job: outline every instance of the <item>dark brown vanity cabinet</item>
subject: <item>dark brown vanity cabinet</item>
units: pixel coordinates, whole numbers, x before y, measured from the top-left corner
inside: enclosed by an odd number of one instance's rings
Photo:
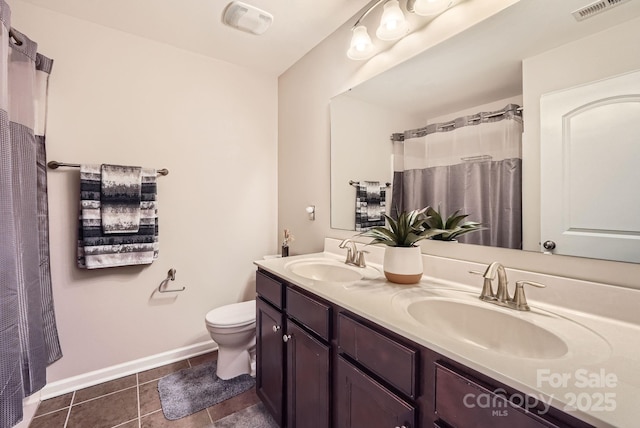
[[[412,401],[417,396],[417,350],[375,330],[342,311],[337,317],[338,327],[338,347],[337,378],[335,387],[337,396],[336,407],[337,426],[346,428],[369,427],[399,427],[412,428],[416,427],[417,411]]]
[[[282,284],[270,278],[258,273],[256,284],[258,295],[256,302],[256,393],[277,422],[282,428],[284,420],[284,382],[285,378],[284,369],[284,343],[282,339],[283,335],[284,316],[281,311],[282,299]]]
[[[257,274],[257,394],[283,428],[486,428],[587,428],[592,426],[554,408],[545,409],[541,402],[535,407],[523,405],[529,396],[413,342],[370,321],[284,281],[273,275],[259,270]]]
[[[256,357],[257,361],[256,392],[281,427],[318,428],[330,428],[330,411],[331,385],[330,370],[331,348],[330,343],[331,307],[292,288],[265,273],[258,271],[256,285],[257,295],[257,342]],[[274,283],[279,285],[280,292],[274,292]]]

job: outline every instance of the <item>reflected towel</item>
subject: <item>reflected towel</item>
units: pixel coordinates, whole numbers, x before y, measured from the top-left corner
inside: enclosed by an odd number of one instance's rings
[[[100,206],[103,233],[108,234],[133,233],[138,232],[140,224],[141,180],[142,168],[137,166],[125,166],[102,164],[101,169],[101,185]]]
[[[141,174],[140,224],[137,233],[105,234],[102,227],[101,204],[101,167],[97,165],[82,165],[80,169],[80,208],[77,253],[77,263],[80,268],[92,269],[130,265],[151,264],[158,256],[158,223],[156,199],[156,170],[143,168]]]
[[[366,181],[357,186],[356,197],[356,216],[355,225],[356,231],[365,231],[377,226],[385,226],[385,220],[383,215],[386,211],[386,190],[376,181]]]

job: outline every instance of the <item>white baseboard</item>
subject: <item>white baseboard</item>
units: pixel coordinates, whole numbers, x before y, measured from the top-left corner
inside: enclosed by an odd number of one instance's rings
[[[182,360],[206,353],[217,349],[217,345],[212,341],[207,341],[196,344],[120,364],[53,382],[46,385],[40,392],[39,400],[43,400],[47,399],[80,389],[95,385],[125,376]]]

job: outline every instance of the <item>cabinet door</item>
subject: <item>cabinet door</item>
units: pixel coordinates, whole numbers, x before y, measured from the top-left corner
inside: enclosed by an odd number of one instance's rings
[[[337,414],[338,428],[390,428],[397,427],[412,428],[416,427],[415,420],[415,407],[398,397],[361,371],[346,361],[343,357],[338,357],[338,373],[336,389],[337,396]]]
[[[288,319],[287,324],[286,346],[287,358],[287,428],[328,428],[330,424],[330,348],[309,334],[292,321]]]
[[[279,426],[283,426],[284,382],[284,351],[282,337],[283,314],[261,299],[256,298],[256,392],[266,407],[271,413]]]

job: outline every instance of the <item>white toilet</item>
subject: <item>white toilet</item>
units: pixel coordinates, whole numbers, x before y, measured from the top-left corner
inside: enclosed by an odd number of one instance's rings
[[[250,374],[255,377],[256,312],[255,300],[227,305],[212,310],[207,313],[205,319],[206,325],[211,337],[218,345],[217,375],[220,379],[227,380],[243,374]]]

